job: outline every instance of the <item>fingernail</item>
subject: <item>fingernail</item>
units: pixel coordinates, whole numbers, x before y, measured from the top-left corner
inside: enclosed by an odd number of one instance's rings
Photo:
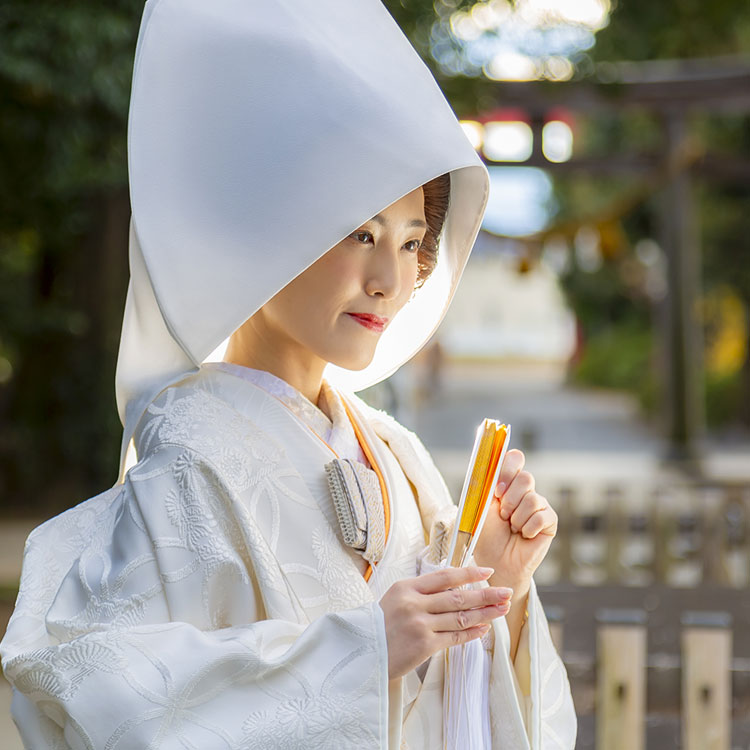
[[[513,593],[514,593],[512,588],[506,587],[498,587],[498,589],[501,595],[509,597],[512,597]]]
[[[501,507],[500,515],[503,520],[508,520],[511,514],[510,513],[509,509],[506,507]]]
[[[505,482],[499,482],[496,488],[496,496],[501,497],[504,493],[507,488],[507,486]]]
[[[481,635],[485,635],[489,630],[491,626],[488,624],[484,624],[480,626],[479,627],[479,628]]]
[[[494,572],[494,569],[490,567],[479,567],[478,569],[481,575],[486,578],[490,577]]]

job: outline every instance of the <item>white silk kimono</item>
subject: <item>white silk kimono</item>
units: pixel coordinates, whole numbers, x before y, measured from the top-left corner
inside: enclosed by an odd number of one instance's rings
[[[18,602],[0,649],[4,670],[14,687],[13,712],[27,748],[103,750],[197,748],[209,750],[264,748],[410,748],[414,750],[442,748],[443,657],[432,656],[425,671],[389,682],[384,617],[373,589],[417,574],[416,562],[436,515],[452,501],[425,448],[412,433],[355,397],[343,396],[368,459],[383,477],[390,521],[384,555],[368,585],[361,556],[343,543],[322,467],[337,454],[287,401],[224,367],[210,364],[162,392],[147,409],[134,434],[139,459],[120,484],[41,525],[28,539]],[[565,669],[552,643],[533,583],[515,668],[509,657],[509,633],[504,618],[495,619],[489,685],[492,749],[574,748],[576,721]]]

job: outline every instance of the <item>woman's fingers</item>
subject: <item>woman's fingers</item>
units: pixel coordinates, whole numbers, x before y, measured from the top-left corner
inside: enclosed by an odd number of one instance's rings
[[[388,672],[390,680],[401,676],[443,647],[467,642],[484,634],[489,627],[488,622],[507,613],[510,607],[511,588],[502,587],[462,588],[466,585],[485,580],[495,572],[492,568],[472,567],[462,568],[445,568],[413,578],[398,581],[388,589],[379,602],[384,615],[388,652]]]
[[[464,630],[488,623],[498,617],[506,615],[510,610],[511,605],[509,599],[502,603],[474,609],[443,613],[434,615],[430,620],[430,629],[434,632],[439,634],[445,632]]]
[[[520,532],[524,538],[531,539],[541,534],[551,536],[555,536],[557,532],[558,521],[558,517],[555,511],[550,507],[546,507],[532,514],[529,519],[525,521],[521,527]]]
[[[506,603],[512,597],[513,589],[504,587],[487,587],[480,589],[454,589],[429,595],[427,601],[427,612],[434,614],[467,610]]]
[[[459,587],[466,584],[487,580],[495,571],[491,568],[481,568],[472,566],[461,568],[448,567],[429,573],[421,575],[414,579],[416,590],[423,594],[432,594]]]
[[[427,610],[431,615],[428,621],[430,631],[442,637],[446,633],[450,634],[454,631],[472,631],[498,617],[506,615],[510,611],[513,589],[505,587],[486,587],[481,589],[453,588],[425,595]]]
[[[446,631],[434,634],[436,635],[435,643],[437,650],[463,644],[475,639],[481,637],[487,633],[491,627],[488,623],[463,630]]]
[[[545,498],[534,491],[529,491],[518,502],[509,518],[512,530],[519,532],[534,514],[549,508],[549,504]]]
[[[464,585],[485,580],[494,572],[492,568],[478,568],[473,566],[465,568],[446,568],[414,578],[407,578],[393,584],[381,598],[379,603],[384,615],[388,654],[388,672],[390,680],[401,676],[417,666],[441,648],[443,642],[460,643],[482,635],[480,622],[489,619],[488,614],[500,616],[494,600],[498,598],[497,587],[485,587],[493,592],[475,597],[474,592],[461,589]],[[473,610],[466,604],[478,603],[488,605],[485,612],[463,614],[459,619],[455,611],[444,620],[435,620],[446,613],[433,614],[428,611],[428,604],[433,603],[434,596],[443,596],[447,603],[452,595],[453,609],[460,603],[462,610]],[[453,631],[459,621],[467,624],[477,622],[465,629],[457,636],[435,631],[436,626],[445,627]]]
[[[518,473],[523,469],[525,462],[525,457],[522,451],[515,449],[510,449],[506,454],[501,468],[495,493],[498,497],[502,497],[503,491],[509,487]]]
[[[535,481],[533,477],[529,472],[523,471],[519,471],[504,493],[501,499],[500,515],[504,520],[508,520],[513,514],[527,495],[535,490]]]
[[[518,450],[509,450],[504,460],[495,493],[500,502],[500,517],[510,523],[512,531],[523,534],[524,538],[531,539],[541,533],[555,536],[557,528],[557,515],[544,497],[536,493],[534,476],[522,469],[525,463],[524,454]]]

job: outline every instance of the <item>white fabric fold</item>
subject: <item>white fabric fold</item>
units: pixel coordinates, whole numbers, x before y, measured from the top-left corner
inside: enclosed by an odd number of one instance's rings
[[[484,637],[445,650],[445,672],[443,696],[443,737],[445,750],[492,750],[489,714],[489,674],[492,657],[491,642]],[[429,547],[419,557],[418,569],[420,574],[429,573],[447,566],[447,558],[436,564],[429,561]],[[482,588],[488,585],[484,582],[484,586],[475,585],[471,588]]]
[[[444,693],[444,711],[443,715],[445,747],[449,750],[491,750],[488,690],[490,659],[480,640],[476,639],[465,644],[448,649]]]
[[[174,748],[193,741],[195,747],[227,748],[276,747],[322,750],[333,747],[427,750],[443,746],[443,714],[444,651],[430,659],[422,680],[415,670],[400,680],[388,681],[385,623],[377,599],[393,582],[417,573],[417,558],[425,549],[425,528],[451,501],[427,452],[410,432],[350,395],[346,396],[385,478],[393,521],[384,556],[369,584],[365,582],[355,553],[341,542],[322,467],[332,454],[325,444],[280,401],[243,379],[206,365],[195,376],[165,390],[149,408],[136,433],[139,460],[122,483],[47,522],[32,533],[26,548],[19,599],[0,648],[3,667],[14,688],[13,713],[27,747],[36,750]],[[575,718],[568,683],[532,586],[529,598],[530,722],[517,696],[504,617],[495,621],[489,672],[489,715],[493,750],[574,748]]]
[[[246,574],[233,558],[228,536],[217,527],[217,553],[212,561],[209,550],[188,557],[171,532],[165,508],[154,503],[153,489],[136,478],[68,512],[62,536],[71,562],[68,574],[40,584],[59,589],[45,612],[38,609],[40,590],[30,585],[29,574],[63,569],[60,522],[46,524],[31,535],[26,551],[24,588],[3,645],[3,667],[16,689],[14,712],[28,748],[184,748],[185,737],[196,747],[387,747],[387,649],[382,611],[375,602],[321,616],[307,623],[277,617],[256,621],[259,613],[249,611],[241,580]],[[199,580],[214,566],[225,570],[214,582]],[[212,603],[210,611],[199,605],[200,598]],[[201,528],[193,526],[191,535],[198,541]],[[153,461],[147,471],[162,473]]]

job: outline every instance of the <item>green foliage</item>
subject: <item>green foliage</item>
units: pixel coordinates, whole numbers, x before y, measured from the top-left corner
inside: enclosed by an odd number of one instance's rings
[[[603,328],[584,339],[581,357],[573,368],[572,377],[573,381],[582,384],[628,391],[638,394],[642,403],[650,405],[656,385],[651,360],[653,338],[650,328],[631,323]]]
[[[0,9],[0,139],[3,168],[0,172],[0,366],[0,492],[5,510],[48,512],[70,505],[110,484],[116,475],[119,426],[114,407],[112,389],[116,340],[127,277],[126,257],[108,264],[105,232],[113,203],[127,204],[126,126],[132,63],[142,3],[118,1],[102,5],[89,2],[33,3],[5,0]],[[127,233],[127,210],[121,211],[120,232]]]
[[[599,32],[590,56],[594,61],[649,60],[750,54],[750,5],[729,0],[707,4],[694,0],[655,3],[644,0],[622,0],[614,7],[609,26]],[[636,373],[647,364],[644,348],[637,354],[638,343],[648,324],[636,298],[625,300],[616,280],[598,277],[581,280],[575,273],[563,281],[572,307],[582,314],[581,323],[589,347],[574,372],[578,382],[623,387],[638,393],[645,408],[658,408],[653,372],[646,380],[639,380]],[[694,179],[694,207],[703,262],[703,284],[707,289],[723,282],[750,305],[750,186],[746,182]],[[633,152],[659,153],[662,134],[658,119],[644,110],[585,119],[583,127],[584,150],[590,154]],[[708,108],[690,113],[690,135],[694,145],[706,153],[750,161],[750,113],[721,113]],[[731,374],[706,373],[705,389],[707,422],[711,427],[743,421],[750,426],[748,379],[742,371]],[[592,214],[626,189],[603,178],[579,176],[557,181],[561,219]],[[631,244],[644,237],[658,238],[658,185],[652,197],[639,205],[625,219]],[[628,315],[622,306],[633,306]]]
[[[739,371],[734,373],[721,375],[717,374],[707,373],[705,385],[706,411],[707,424],[711,427],[718,427],[737,424],[739,416],[738,410],[744,398],[744,390],[746,385],[743,381],[743,372]]]
[[[647,409],[654,406],[654,394],[657,384],[652,364],[653,336],[648,300],[628,293],[620,275],[621,262],[604,261],[600,269],[592,273],[581,270],[575,266],[563,277],[562,282],[568,303],[576,314],[581,334],[579,351],[571,365],[571,379],[578,384],[629,391],[638,395],[641,404]]]
[[[651,60],[656,59],[706,57],[746,52],[750,51],[750,9],[746,3],[735,0],[717,0],[707,3],[702,0],[667,0],[661,3],[648,0],[620,0],[615,3],[609,26],[598,33],[592,56],[598,60]]]

